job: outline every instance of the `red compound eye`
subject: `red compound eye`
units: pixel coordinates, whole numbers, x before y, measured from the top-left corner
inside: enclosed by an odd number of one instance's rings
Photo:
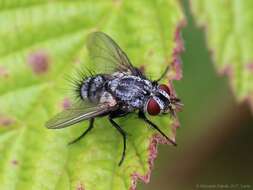
[[[156,100],[155,100],[152,98],[150,98],[147,105],[147,111],[149,115],[158,115],[160,112],[160,107]]]
[[[160,86],[159,84],[159,89],[163,90],[164,91],[169,95],[171,94],[170,91],[169,87],[167,85],[163,84],[161,84]]]

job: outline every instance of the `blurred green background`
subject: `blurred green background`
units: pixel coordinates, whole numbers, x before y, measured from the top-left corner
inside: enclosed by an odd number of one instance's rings
[[[183,1],[184,9],[188,23],[182,33],[185,45],[185,51],[182,55],[183,69],[183,80],[174,82],[175,87],[179,96],[183,100],[184,106],[184,110],[179,115],[181,127],[177,132],[177,139],[178,147],[175,148],[164,145],[159,145],[159,155],[156,160],[150,183],[147,185],[139,183],[139,189],[146,190],[154,190],[152,189],[167,190],[216,189],[253,189],[253,156],[252,152],[253,142],[253,118],[248,105],[245,103],[238,104],[230,88],[228,78],[217,74],[212,61],[212,56],[206,45],[204,30],[197,27],[193,20],[189,7],[188,1]]]

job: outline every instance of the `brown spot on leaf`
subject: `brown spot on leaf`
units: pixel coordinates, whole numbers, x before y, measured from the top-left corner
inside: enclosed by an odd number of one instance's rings
[[[247,69],[252,72],[253,72],[253,63],[250,63],[246,65]]]
[[[65,97],[61,103],[61,108],[64,110],[68,109],[71,105],[71,103],[70,99],[66,97],[66,99]]]
[[[85,189],[82,183],[80,182],[77,186],[76,190],[85,190]]]
[[[75,59],[73,63],[77,65],[80,65],[81,64],[81,60],[78,58],[76,59]]]
[[[28,57],[28,64],[31,68],[34,73],[37,74],[44,74],[48,71],[49,67],[49,58],[48,54],[44,51],[42,50],[38,50],[38,51],[31,53]]]
[[[148,56],[151,57],[154,55],[154,49],[149,49],[148,52]]]
[[[222,75],[226,75],[230,77],[232,77],[234,72],[233,71],[233,67],[230,65],[226,65],[225,67],[220,70],[219,71],[220,74]]]
[[[8,117],[0,115],[0,126],[7,127],[13,124],[14,122],[14,120]]]
[[[116,7],[120,7],[122,4],[122,0],[112,0],[112,1]]]
[[[13,166],[14,165],[15,166],[19,164],[20,163],[16,160],[12,160],[11,162]]]
[[[1,65],[0,68],[0,77],[7,78],[9,75],[9,73],[5,67]]]

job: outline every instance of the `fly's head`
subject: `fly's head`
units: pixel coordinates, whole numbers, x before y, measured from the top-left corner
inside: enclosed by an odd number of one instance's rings
[[[149,98],[146,102],[145,104],[144,111],[148,113],[150,115],[154,116],[156,115],[169,113],[173,116],[176,116],[176,112],[181,110],[183,105],[180,101],[180,99],[178,98],[173,94],[168,86],[164,84],[155,84],[154,87],[154,89]]]

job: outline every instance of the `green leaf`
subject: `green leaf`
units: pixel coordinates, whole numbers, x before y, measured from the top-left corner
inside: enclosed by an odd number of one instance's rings
[[[77,0],[73,1],[14,0],[10,1],[0,0],[0,141],[0,189],[10,190],[19,189],[81,189],[91,190],[126,189],[135,188],[137,177],[148,183],[153,160],[156,154],[156,144],[164,140],[157,133],[141,122],[133,115],[122,119],[118,121],[128,133],[126,158],[122,166],[118,166],[122,150],[122,140],[120,135],[108,122],[105,118],[96,120],[94,129],[83,139],[77,143],[70,146],[66,145],[83,132],[87,127],[87,121],[72,127],[60,130],[49,130],[44,127],[45,122],[64,107],[69,102],[69,83],[64,79],[66,75],[70,75],[78,68],[84,68],[87,60],[87,51],[85,47],[86,35],[95,29],[105,32],[114,38],[127,53],[135,66],[143,66],[148,74],[154,77],[158,77],[169,63],[173,65],[168,77],[173,78],[179,78],[179,73],[177,54],[182,48],[179,39],[179,27],[183,19],[182,11],[178,3],[174,0],[106,1]],[[171,139],[175,139],[175,121],[169,117],[155,118],[153,119]]]
[[[241,0],[192,0],[192,9],[195,18],[198,24],[205,27],[206,31],[208,47],[210,47],[217,69],[222,73],[226,73],[230,77],[231,85],[235,94],[239,101],[246,99],[250,100],[253,107],[253,56],[252,52],[253,46],[253,15],[252,11],[253,7],[253,1],[247,0],[239,1]]]

